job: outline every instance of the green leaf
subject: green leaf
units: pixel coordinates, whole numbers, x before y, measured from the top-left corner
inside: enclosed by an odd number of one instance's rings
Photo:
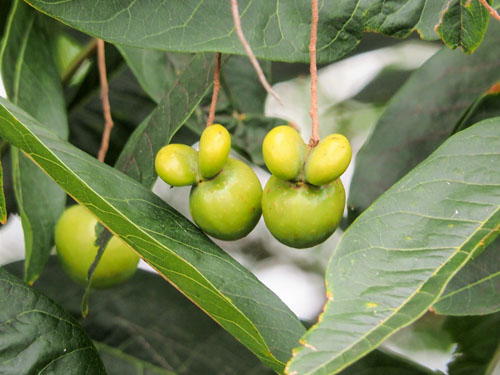
[[[42,16],[21,1],[17,1],[13,3],[6,31],[6,38],[0,52],[1,73],[9,100],[27,110],[50,129],[63,138],[68,138],[68,129],[63,94],[59,76],[48,45],[50,36],[44,28]],[[57,221],[64,208],[66,196],[63,191],[34,164],[29,159],[14,148],[11,155],[16,199],[23,225],[26,253],[26,264],[25,280],[30,283],[34,282],[42,271],[53,245],[53,232]]]
[[[177,78],[182,72],[187,64],[191,62],[192,56],[187,54],[171,53],[155,50],[138,48],[121,45],[116,46],[133,72],[144,91],[158,104],[162,98],[166,94]]]
[[[235,32],[229,2],[225,0],[190,0],[158,3],[127,0],[116,3],[97,3],[87,0],[29,0],[32,6],[70,26],[89,34],[114,43],[143,48],[182,52],[221,52],[231,54],[245,54]],[[400,0],[388,2],[383,0],[363,1],[342,0],[334,2],[325,2],[320,10],[318,45],[318,63],[326,63],[340,59],[357,45],[366,31],[378,32],[387,35],[402,37],[408,36],[419,22],[425,5],[425,0]],[[310,2],[299,0],[275,1],[265,0],[240,0],[239,5],[243,30],[257,57],[265,59],[295,62],[306,62],[310,59],[308,49],[311,17]]]
[[[3,175],[3,171],[1,159],[0,157],[0,222],[1,224],[5,224],[7,219],[7,209],[5,195],[4,190]]]
[[[388,336],[417,319],[435,302],[451,278],[500,233],[500,117],[484,121],[453,136],[428,158],[392,187],[352,224],[344,234],[329,263],[326,275],[328,302],[317,324],[301,340],[302,346],[296,352],[288,368],[288,374],[335,374],[381,344]]]
[[[90,302],[93,307],[88,317],[82,320],[80,313],[80,296],[82,288],[71,280],[62,270],[56,258],[52,257],[48,264],[48,269],[36,283],[36,288],[59,303],[69,312],[76,317],[93,340],[110,375],[132,374],[134,369],[144,368],[154,374],[192,374],[215,375],[251,374],[260,375],[275,373],[265,366],[246,348],[158,275],[140,270],[126,283],[110,289],[94,290],[90,297]],[[19,262],[6,266],[15,274],[20,271]]]
[[[355,172],[352,180],[348,203],[349,217],[351,222],[379,196],[431,153],[456,130],[457,124],[468,111],[470,107],[479,96],[489,90],[491,86],[500,80],[500,49],[496,48],[500,42],[500,25],[492,23],[488,34],[482,46],[472,55],[468,56],[460,52],[444,49],[431,58],[418,70],[411,77],[393,98],[377,124],[371,136],[357,155]]]
[[[172,137],[191,115],[210,88],[212,83],[215,60],[212,54],[194,54],[178,79],[169,89],[156,109],[141,123],[128,140],[115,166],[119,170],[130,176],[148,187],[152,187],[157,177],[154,165],[154,160],[159,149],[169,143]]]
[[[103,365],[95,348],[90,340],[78,323],[63,309],[41,293],[31,288],[5,270],[0,268],[0,324],[0,373],[7,375],[50,374],[58,375],[106,374]]]
[[[152,266],[196,304],[252,351],[266,364],[276,370],[281,371],[304,328],[293,313],[268,289],[257,280],[255,276],[209,240],[198,228],[139,183],[105,164],[97,161],[41,127],[34,119],[12,104],[0,98],[0,136],[25,152],[48,174],[81,204],[87,207],[104,225],[136,251]]]
[[[436,304],[433,307],[438,314],[455,315],[479,315],[488,314],[500,311],[500,275],[500,239],[497,239],[475,258],[468,262],[454,277],[450,282]]]
[[[448,47],[453,49],[460,47],[467,53],[471,53],[481,44],[489,22],[490,15],[487,9],[481,4],[479,0],[450,0],[447,4],[445,9],[441,16],[436,29],[442,39]]]
[[[426,0],[425,7],[421,19],[416,29],[422,39],[429,40],[435,40],[439,39],[439,35],[437,33],[435,29],[439,23],[441,15],[445,9],[449,1],[450,0]]]
[[[459,317],[449,318],[446,323],[445,327],[452,335],[454,339],[458,344],[453,360],[448,365],[448,375],[491,375],[499,361],[500,357],[500,313],[493,314],[479,317]]]

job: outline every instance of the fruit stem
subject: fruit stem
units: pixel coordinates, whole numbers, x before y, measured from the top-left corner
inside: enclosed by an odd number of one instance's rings
[[[100,80],[101,90],[101,100],[103,109],[103,113],[105,121],[105,126],[102,138],[100,149],[98,153],[98,161],[104,162],[105,157],[109,146],[110,135],[113,125],[113,121],[111,115],[111,110],[108,93],[109,93],[109,90],[106,72],[105,49],[104,41],[101,39],[97,39],[97,46],[98,64]]]
[[[207,127],[213,124],[215,117],[216,106],[221,85],[220,82],[221,55],[219,51],[215,56],[216,62],[214,70],[214,75],[213,90],[210,108],[209,111],[209,115],[207,120],[206,127]]]
[[[486,1],[488,0],[479,0],[480,2],[489,12],[497,21],[500,21],[500,14]]]
[[[312,133],[309,142],[309,147],[314,147],[320,142],[319,131],[318,109],[317,86],[317,69],[316,54],[317,34],[317,30],[319,17],[318,0],[312,0],[312,10],[311,33],[309,48],[310,56],[311,91],[311,108],[310,113],[312,121]]]
[[[279,104],[284,105],[277,93],[272,89],[265,76],[260,65],[251,48],[244,34],[242,29],[240,17],[237,0],[231,0],[232,16],[236,31],[242,45],[246,53],[258,76],[259,80],[268,93],[274,97],[279,103]]]

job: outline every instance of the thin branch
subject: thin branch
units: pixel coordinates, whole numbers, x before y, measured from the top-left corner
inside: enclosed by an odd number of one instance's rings
[[[487,0],[479,0],[480,2],[489,12],[497,21],[500,21],[500,15],[492,6],[488,4]]]
[[[63,72],[61,80],[62,80],[62,86],[66,86],[74,75],[78,70],[85,60],[96,51],[97,45],[97,39],[92,39],[82,50],[71,62],[68,68]]]
[[[111,115],[111,111],[108,94],[109,90],[106,72],[105,54],[105,50],[104,41],[100,39],[97,40],[98,64],[99,71],[101,90],[101,98],[105,122],[105,126],[102,138],[101,146],[98,155],[98,160],[102,162],[104,161],[109,145],[110,134],[113,126],[113,123]]]
[[[316,54],[317,34],[317,30],[319,17],[318,4],[318,0],[312,0],[312,11],[311,34],[309,47],[310,57],[311,90],[311,108],[310,113],[312,121],[312,134],[309,143],[309,147],[314,147],[318,144],[320,139],[319,134],[318,106],[317,89],[317,71]]]
[[[238,6],[237,0],[231,0],[232,16],[236,31],[239,38],[258,76],[259,80],[268,93],[274,97],[282,106],[283,104],[280,98],[276,92],[272,89],[265,76],[260,65],[243,33]]]
[[[221,53],[216,53],[216,62],[214,70],[214,74],[213,91],[209,114],[207,121],[206,126],[207,127],[213,124],[215,118],[215,114],[218,97],[221,85],[220,82],[221,57]]]

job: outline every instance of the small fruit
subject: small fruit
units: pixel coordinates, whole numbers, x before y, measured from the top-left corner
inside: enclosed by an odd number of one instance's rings
[[[180,144],[170,144],[160,149],[155,159],[155,168],[159,176],[167,183],[173,186],[187,186],[196,183],[198,171],[198,161],[197,163],[198,153],[194,149],[186,145]]]
[[[300,175],[304,161],[304,156],[306,152],[306,146],[302,138],[298,132],[290,126],[283,125],[274,128],[265,136],[263,143],[263,155],[266,165],[273,175],[284,180],[294,180]]]
[[[336,229],[342,217],[345,203],[345,192],[340,179],[322,186],[314,186],[304,182],[297,182],[285,181],[272,175],[264,189],[262,201],[262,211],[266,225],[275,238],[286,245],[297,248],[308,248],[319,244],[327,239]]]
[[[305,167],[305,179],[311,184],[318,186],[327,184],[339,178],[346,170],[351,160],[352,152],[349,142],[346,137],[340,134],[331,134],[325,138],[313,149],[306,162]]]
[[[209,235],[222,240],[235,240],[246,236],[256,225],[261,215],[261,204],[262,190],[259,180],[251,168],[239,160],[228,158],[221,172],[212,179],[201,181],[191,189],[189,204],[191,215],[198,226]]]
[[[85,208],[75,204],[64,212],[56,226],[55,233],[55,242],[58,256],[65,271],[76,281],[82,284],[86,284],[88,271],[99,249],[95,244],[96,238],[95,227],[98,220]],[[119,238],[112,236],[93,275],[91,286],[95,288],[104,288],[119,284],[130,278],[135,272],[139,259],[138,255],[129,248]]]
[[[231,147],[231,137],[227,130],[222,126],[217,123],[206,128],[201,135],[199,146],[198,161],[202,178],[212,178],[222,169],[229,155]]]

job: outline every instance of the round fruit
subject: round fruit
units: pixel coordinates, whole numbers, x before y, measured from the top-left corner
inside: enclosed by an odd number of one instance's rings
[[[160,149],[155,159],[155,168],[159,176],[167,183],[173,186],[185,186],[194,184],[197,180],[198,168],[197,156],[197,151],[187,145],[179,144],[170,144]]]
[[[239,160],[229,158],[221,172],[211,180],[205,180],[200,182],[192,188],[189,201],[191,215],[198,226],[209,235],[222,240],[235,240],[246,236],[256,225],[261,215],[261,204],[262,190],[259,180],[251,168]]]
[[[263,155],[266,165],[272,174],[277,177],[286,180],[294,180],[300,175],[306,150],[306,146],[301,136],[296,130],[289,126],[284,125],[273,128],[265,137],[263,143]]]
[[[99,249],[95,244],[96,238],[95,227],[98,221],[85,207],[74,205],[65,211],[56,225],[55,234],[55,242],[58,256],[66,272],[76,281],[82,284],[86,284],[88,271]],[[119,238],[112,236],[93,275],[91,286],[95,288],[104,288],[122,283],[133,275],[137,267],[139,256],[129,248],[128,248]]]
[[[318,186],[327,184],[335,180],[343,174],[347,168],[351,160],[352,152],[348,139],[344,136],[340,134],[331,134],[325,138],[313,149],[306,162],[305,169],[305,176],[308,183]]]
[[[314,246],[326,240],[336,229],[343,215],[345,200],[345,193],[342,182],[338,179],[326,185],[320,186],[315,186],[302,182],[284,181],[272,175],[263,191],[262,206],[263,215],[266,225],[275,238],[286,245],[297,248],[306,248]]]
[[[217,123],[206,128],[201,135],[199,146],[198,161],[202,178],[211,178],[221,171],[228,157],[231,147],[231,137],[227,130],[222,126]]]

